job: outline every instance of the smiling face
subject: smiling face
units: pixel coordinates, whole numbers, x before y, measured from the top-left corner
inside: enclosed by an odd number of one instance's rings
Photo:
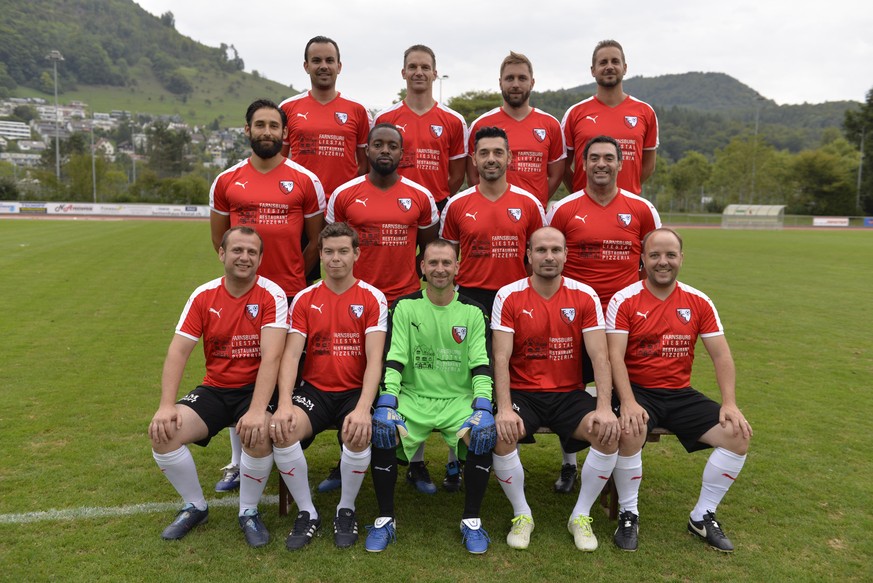
[[[304,69],[310,77],[312,87],[319,89],[335,89],[337,78],[342,69],[342,65],[337,54],[337,50],[331,42],[318,42],[312,44],[308,47],[306,59],[304,63]]]
[[[325,273],[325,277],[337,281],[343,280],[351,276],[354,264],[359,257],[360,253],[359,248],[354,248],[351,236],[338,236],[336,237],[327,237],[322,240],[320,252],[320,257]]]
[[[683,255],[680,242],[676,235],[669,231],[659,229],[651,233],[645,240],[645,245],[643,251],[643,262],[647,277],[647,285],[650,289],[668,291],[675,285],[683,260]]]
[[[511,154],[505,139],[498,137],[486,137],[478,140],[475,145],[474,160],[480,179],[487,182],[493,182],[497,181],[504,176],[511,160]]]
[[[453,247],[449,244],[442,245],[438,244],[430,245],[426,248],[421,264],[421,269],[427,280],[428,286],[442,291],[454,286],[454,279],[458,272],[459,266],[456,253]]]
[[[614,144],[606,142],[593,143],[588,150],[585,162],[585,167],[587,178],[588,186],[606,187],[615,186],[618,174],[622,166],[617,149]]]
[[[228,234],[223,244],[219,249],[219,258],[224,265],[226,279],[236,282],[252,282],[257,276],[257,270],[261,262],[262,256],[261,248],[262,244],[260,237],[256,234],[248,234],[237,231],[233,231]]]
[[[433,58],[427,52],[421,51],[412,51],[407,56],[401,73],[403,78],[407,84],[407,93],[428,94],[432,94],[432,87],[437,75]]]
[[[609,88],[614,87],[620,84],[627,71],[627,66],[624,60],[621,49],[614,46],[604,46],[598,50],[594,56],[591,72],[598,86]]]

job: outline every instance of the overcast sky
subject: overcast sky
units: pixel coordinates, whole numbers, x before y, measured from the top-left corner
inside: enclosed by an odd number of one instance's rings
[[[624,44],[629,76],[653,76],[694,71],[726,73],[780,104],[850,100],[863,101],[873,85],[873,11],[865,0],[735,0],[731,2],[622,0],[593,3],[582,0],[515,2],[363,0],[318,0],[307,2],[252,0],[135,0],[155,16],[172,10],[178,32],[209,46],[235,45],[248,71],[256,70],[266,77],[299,90],[309,89],[309,80],[302,68],[304,45],[314,35],[327,35],[339,43],[343,68],[337,85],[340,91],[374,109],[388,106],[405,85],[400,76],[403,51],[412,44],[426,44],[436,51],[438,74],[449,76],[442,83],[443,99],[470,90],[496,90],[500,63],[509,50],[525,53],[533,62],[537,90],[558,89],[589,83],[591,51],[599,39],[613,38]]]

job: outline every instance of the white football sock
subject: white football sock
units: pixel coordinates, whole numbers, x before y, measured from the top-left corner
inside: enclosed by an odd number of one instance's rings
[[[316,519],[318,515],[313,503],[308,481],[308,466],[301,446],[298,442],[285,448],[279,448],[274,445],[273,452],[274,461],[291,495],[297,504],[299,511],[306,511],[310,513],[310,519]]]
[[[153,457],[164,474],[182,498],[185,503],[191,503],[199,510],[205,510],[207,506],[199,481],[195,464],[188,447],[183,445],[175,451],[162,454],[153,451]]]
[[[698,501],[691,513],[692,520],[699,522],[706,512],[715,512],[719,504],[740,472],[746,459],[746,455],[739,455],[719,447],[713,451],[708,460],[703,472],[701,492]]]
[[[524,493],[524,470],[517,450],[503,456],[493,454],[493,467],[494,473],[511,505],[515,516],[532,514]]]

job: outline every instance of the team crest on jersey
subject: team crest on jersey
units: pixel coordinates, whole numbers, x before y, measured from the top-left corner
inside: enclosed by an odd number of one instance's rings
[[[542,128],[535,128],[532,130],[534,136],[538,142],[542,142],[545,140],[547,133],[546,129]]]
[[[404,211],[409,211],[412,205],[412,201],[411,198],[398,198],[397,202],[400,208]]]
[[[250,320],[254,320],[258,316],[259,312],[259,304],[247,304],[245,307],[245,311],[246,315]]]
[[[510,218],[513,222],[517,222],[521,219],[522,215],[522,208],[508,208],[507,211]]]
[[[432,134],[434,138],[439,138],[442,136],[443,132],[443,127],[444,126],[440,125],[431,124],[430,127],[431,134]]]
[[[576,308],[561,308],[560,310],[561,314],[561,318],[564,323],[569,325],[575,320],[576,316]]]
[[[467,334],[467,326],[453,326],[452,331],[452,336],[455,341],[459,344],[463,342]]]
[[[684,324],[688,324],[692,316],[692,310],[689,308],[678,308],[676,311],[678,319]]]
[[[631,128],[635,128],[637,126],[638,122],[638,117],[636,116],[625,116],[624,120],[627,127]]]
[[[280,181],[279,184],[281,191],[286,194],[290,194],[293,190],[294,186],[294,182],[289,180],[287,181]]]
[[[616,215],[620,225],[626,227],[630,225],[631,221],[632,215],[628,213],[620,213]]]
[[[347,113],[339,112],[335,112],[335,120],[339,125],[343,125],[347,122],[348,118],[348,114]]]
[[[363,315],[364,307],[362,304],[351,304],[349,307],[349,313],[352,317],[356,319],[360,319]]]

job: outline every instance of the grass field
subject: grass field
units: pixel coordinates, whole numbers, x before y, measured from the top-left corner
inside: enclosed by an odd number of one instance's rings
[[[718,512],[738,551],[728,557],[708,550],[684,531],[687,515],[697,497],[705,453],[687,455],[672,436],[647,447],[641,501],[641,549],[635,554],[619,552],[610,541],[615,525],[596,509],[594,529],[602,544],[594,554],[576,552],[565,526],[574,498],[550,493],[559,462],[554,435],[522,450],[537,528],[528,551],[514,552],[504,542],[512,512],[495,480],[490,484],[482,516],[493,543],[487,555],[475,557],[464,552],[458,531],[462,497],[443,493],[424,498],[402,482],[397,485],[398,542],[380,555],[369,555],[360,543],[344,553],[333,548],[329,530],[301,553],[289,554],[282,545],[292,519],[278,517],[276,504],[261,504],[274,540],[262,550],[249,550],[237,528],[235,504],[213,505],[209,524],[176,543],[161,541],[159,533],[172,518],[179,499],[152,461],[145,429],[158,403],[161,363],[180,311],[193,287],[220,274],[220,265],[210,248],[207,222],[0,220],[0,260],[2,308],[0,346],[0,437],[0,581],[271,581],[367,581],[385,578],[401,581],[786,581],[873,581],[873,458],[869,444],[873,431],[873,301],[873,233],[865,231],[802,231],[760,232],[685,229],[686,263],[681,279],[709,293],[718,307],[737,361],[739,403],[756,430],[748,462]],[[223,434],[208,449],[192,448],[209,500],[230,497],[210,492],[230,449]],[[308,453],[312,482],[320,480],[337,458],[333,435],[319,438]],[[357,502],[361,527],[374,519],[376,507],[369,477]],[[710,362],[700,350],[694,385],[717,396]],[[433,441],[427,452],[434,478],[441,477],[446,450]],[[183,384],[186,390],[202,377],[202,356],[196,350]],[[321,512],[331,515],[339,494],[314,495]],[[275,471],[266,494],[278,493]]]

